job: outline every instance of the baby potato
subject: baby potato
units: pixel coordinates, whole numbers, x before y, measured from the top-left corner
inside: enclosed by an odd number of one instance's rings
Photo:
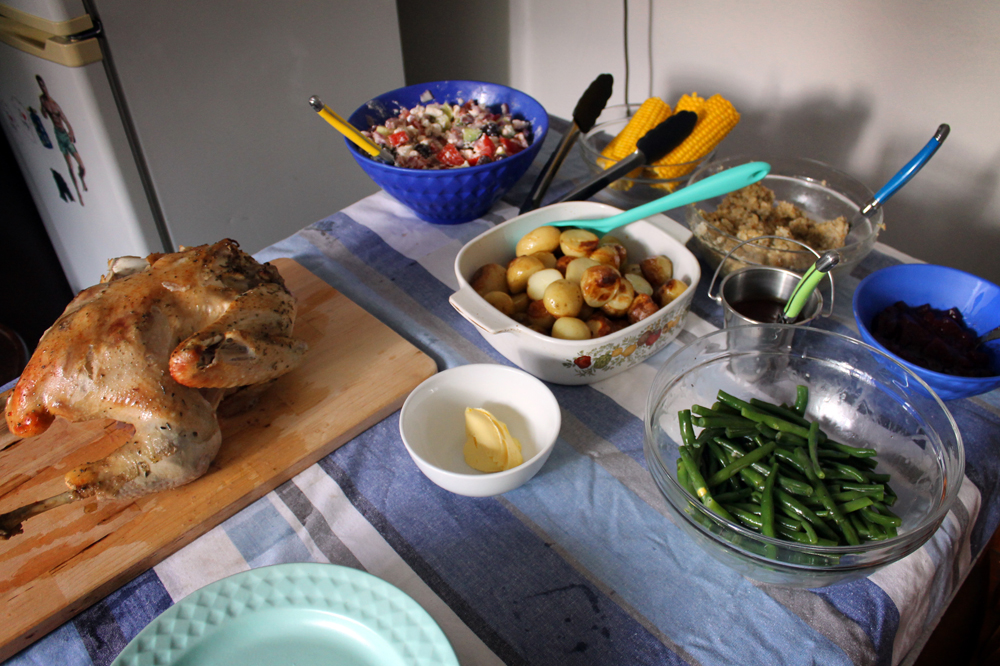
[[[673,278],[673,268],[672,261],[668,258],[662,255],[657,256],[644,259],[640,262],[641,272],[646,279],[654,288],[664,284]]]
[[[529,304],[530,300],[526,292],[523,292],[518,294],[512,295],[512,301],[515,313],[522,313],[526,311]]]
[[[545,269],[545,266],[541,260],[533,256],[518,256],[508,266],[506,273],[506,278],[510,293],[515,294],[523,292],[527,289],[528,280],[533,274]]]
[[[566,266],[565,277],[569,280],[579,284],[581,280],[584,271],[589,267],[599,265],[599,262],[590,258],[582,257],[570,257],[571,261]]]
[[[583,304],[583,297],[579,285],[567,279],[562,279],[551,282],[546,288],[542,300],[547,311],[557,318],[566,317],[576,317],[579,313]]]
[[[556,268],[565,276],[567,272],[568,266],[573,261],[578,258],[572,256],[564,255],[559,257],[556,264]]]
[[[635,291],[630,282],[624,279],[619,279],[619,288],[614,297],[605,303],[601,308],[604,313],[611,317],[622,317],[626,315],[631,305],[635,295]]]
[[[576,257],[586,257],[598,247],[599,238],[593,232],[582,229],[569,229],[561,233],[559,241],[559,245],[564,255]]]
[[[526,320],[529,327],[540,332],[547,333],[551,328],[557,319],[547,311],[544,304],[541,300],[531,301],[526,312]]]
[[[637,293],[628,309],[627,313],[628,321],[633,324],[655,314],[659,309],[650,295],[643,293]]]
[[[642,273],[640,265],[636,263],[629,263],[622,269],[620,271],[623,275],[627,274],[642,275]]]
[[[661,308],[665,307],[679,296],[686,290],[687,286],[683,281],[672,279],[656,288],[653,297],[655,301]]]
[[[507,283],[507,270],[499,264],[491,263],[480,267],[474,274],[470,283],[474,290],[481,295],[491,292],[497,291],[508,293],[509,289]]]
[[[610,233],[603,235],[599,240],[599,246],[611,244],[616,244],[621,245],[620,239],[614,236]]]
[[[543,226],[535,229],[523,236],[516,244],[516,255],[521,256],[533,254],[537,252],[553,252],[560,247],[560,236],[562,232],[560,228],[548,226]]]
[[[553,281],[563,279],[563,275],[556,269],[543,269],[533,274],[528,278],[527,287],[527,293],[529,298],[533,301],[541,300],[548,285]]]
[[[493,291],[483,295],[484,299],[505,315],[512,316],[515,312],[513,300],[509,294],[499,291]]]
[[[596,313],[587,319],[586,322],[591,332],[591,337],[594,338],[605,336],[613,332],[613,327],[611,321],[604,315],[600,313]]]
[[[586,269],[581,278],[580,287],[586,304],[595,308],[602,307],[616,295],[621,285],[624,281],[616,270],[612,267],[601,264]]]
[[[529,255],[539,259],[546,268],[555,268],[557,263],[557,257],[551,252],[545,251],[543,252],[536,252]]]
[[[572,317],[563,317],[556,320],[552,327],[551,334],[554,338],[573,340],[585,340],[591,338],[591,331],[587,324],[578,318]]]
[[[613,245],[605,245],[597,248],[589,255],[589,259],[601,264],[609,265],[617,269],[621,266],[621,257]]]
[[[637,294],[653,295],[654,290],[651,284],[641,275],[626,273],[623,277],[631,283]]]

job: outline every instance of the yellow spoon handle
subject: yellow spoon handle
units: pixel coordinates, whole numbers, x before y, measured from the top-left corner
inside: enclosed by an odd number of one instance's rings
[[[314,96],[308,100],[313,109],[325,120],[360,148],[369,154],[373,157],[379,157],[381,153],[380,147],[366,137],[356,128],[341,117],[335,112],[321,102],[318,97]]]

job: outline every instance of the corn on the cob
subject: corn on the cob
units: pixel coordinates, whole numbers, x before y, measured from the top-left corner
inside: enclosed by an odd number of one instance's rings
[[[684,110],[695,112],[698,116],[700,121],[704,117],[705,111],[704,112],[706,100],[696,93],[686,94],[682,95],[675,107],[675,113]]]
[[[701,159],[713,150],[740,120],[740,115],[729,101],[716,94],[704,101],[702,112],[699,115],[699,121],[691,135],[678,147],[656,162],[647,172],[652,177],[663,179],[670,179],[682,177],[694,169],[696,161]],[[673,183],[654,186],[671,191],[675,188]],[[682,105],[679,101],[678,108]]]
[[[605,169],[609,168],[622,159],[632,154],[636,149],[636,143],[650,130],[671,116],[670,106],[659,97],[651,97],[643,103],[623,130],[606,145],[602,152],[602,158],[597,161]],[[618,180],[610,186],[616,189],[628,189],[632,183],[623,180]],[[643,168],[639,167],[628,174],[629,177],[638,177],[642,172]]]
[[[660,98],[651,97],[643,103],[623,130],[609,142],[602,152],[602,156],[609,158],[609,162],[603,166],[608,167],[613,163],[626,157],[636,150],[636,143],[651,129],[658,125],[671,115],[670,106]]]

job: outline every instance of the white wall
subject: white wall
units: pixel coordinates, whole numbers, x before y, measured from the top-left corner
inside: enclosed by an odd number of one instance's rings
[[[652,93],[672,103],[682,92],[719,93],[733,101],[744,118],[720,148],[720,155],[758,151],[818,158],[850,173],[876,190],[923,146],[942,122],[951,124],[952,134],[931,162],[884,207],[888,228],[880,239],[921,259],[958,267],[1000,282],[1000,186],[1000,3],[990,0],[925,1],[909,0],[829,0],[825,2],[720,0],[629,0],[630,101],[640,101]],[[589,0],[510,0],[511,84],[536,97],[551,113],[568,118],[580,94],[597,74],[607,71],[615,76],[614,104],[624,102],[623,1]]]

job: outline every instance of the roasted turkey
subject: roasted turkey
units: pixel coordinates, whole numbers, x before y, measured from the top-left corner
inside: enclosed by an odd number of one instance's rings
[[[73,422],[109,418],[133,425],[134,437],[106,458],[79,467],[64,475],[69,491],[0,516],[0,539],[20,533],[22,520],[58,505],[83,498],[129,499],[183,485],[203,475],[220,448],[221,434],[216,412],[221,400],[238,391],[252,391],[291,370],[301,361],[307,345],[291,336],[296,312],[295,300],[274,266],[258,263],[230,239],[216,243],[142,258],[130,257],[109,261],[110,270],[100,283],[79,293],[41,340],[7,401],[6,422],[12,435],[28,437],[44,432],[57,416]]]

